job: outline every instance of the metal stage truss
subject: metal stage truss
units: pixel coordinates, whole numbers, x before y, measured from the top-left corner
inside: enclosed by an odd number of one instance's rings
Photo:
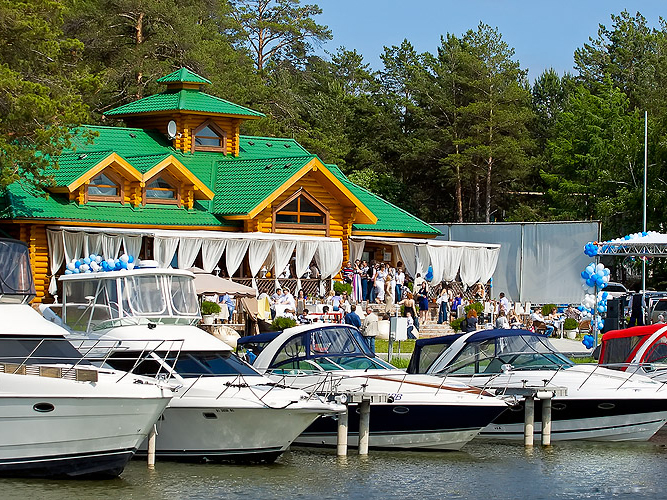
[[[656,257],[667,257],[667,243],[634,243],[630,241],[626,241],[621,243],[598,243],[598,256],[633,256]]]

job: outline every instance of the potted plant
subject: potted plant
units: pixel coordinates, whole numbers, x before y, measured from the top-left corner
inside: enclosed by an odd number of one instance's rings
[[[563,325],[564,332],[568,338],[573,340],[576,338],[578,323],[575,319],[571,318],[566,318]]]
[[[214,315],[218,314],[221,310],[220,306],[216,302],[208,301],[204,300],[201,305],[202,324],[207,325],[213,325]]]

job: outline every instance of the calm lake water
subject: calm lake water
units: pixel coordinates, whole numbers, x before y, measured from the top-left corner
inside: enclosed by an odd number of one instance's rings
[[[353,449],[348,457],[337,458],[333,449],[295,448],[270,465],[182,464],[158,461],[155,471],[148,471],[144,461],[134,460],[119,479],[105,481],[54,481],[15,479],[0,480],[0,499],[15,498],[49,500],[98,499],[282,499],[307,499],[362,498],[366,500],[399,498],[524,499],[606,499],[611,497],[661,499],[666,497],[663,475],[667,469],[667,432],[647,443],[557,443],[547,450],[537,446],[529,451],[519,444],[469,443],[462,452],[444,453],[435,452],[423,453],[372,451],[368,457],[359,457]]]

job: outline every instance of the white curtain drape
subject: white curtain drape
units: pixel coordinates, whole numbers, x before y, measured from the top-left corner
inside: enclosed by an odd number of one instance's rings
[[[211,273],[215,268],[220,260],[226,246],[227,241],[222,239],[204,239],[201,246],[202,256],[203,268],[207,273]]]
[[[118,258],[122,241],[121,235],[114,235],[104,234],[102,240],[102,248],[103,256],[107,259],[114,259]]]
[[[178,267],[181,269],[188,269],[192,267],[199,252],[202,246],[202,239],[198,238],[180,238],[178,249]]]
[[[436,272],[441,272],[440,281],[454,281],[461,265],[461,261],[465,247],[456,247],[446,246],[440,247],[430,246],[429,250],[433,264],[434,276],[434,283],[436,276]],[[437,258],[438,263],[441,267],[439,271],[436,271],[437,267],[435,263]]]
[[[497,266],[498,260],[500,253],[500,248],[493,248],[489,249],[484,249],[485,256],[482,260],[482,270],[480,273],[480,281],[484,284],[488,282],[493,275]]]
[[[245,239],[233,240],[234,239],[228,241],[226,249],[226,265],[228,276],[232,277],[239,268],[248,249],[249,244],[249,240]]]
[[[332,277],[339,273],[342,267],[343,261],[343,256],[342,241],[332,241],[327,240],[318,242],[318,248],[315,254],[315,259],[322,278]]]
[[[263,264],[267,259],[273,247],[273,242],[264,240],[251,240],[248,250],[249,265],[252,279],[252,286],[257,290],[256,276],[260,271]]]
[[[409,243],[399,243],[398,248],[401,258],[406,269],[408,273],[412,278],[416,278],[417,268],[417,256],[416,245]]]
[[[64,251],[66,262],[69,262],[73,260],[82,257],[83,248],[85,236],[85,233],[79,232],[75,232],[63,231],[64,247]]]
[[[426,275],[428,268],[430,264],[430,257],[427,245],[418,245],[416,249],[417,262],[416,267],[416,272],[423,277]]]
[[[481,279],[482,267],[479,260],[482,255],[482,252],[486,250],[482,248],[465,248],[461,262],[460,273],[461,281],[467,288]]]
[[[142,245],[142,235],[123,235],[122,239],[124,251],[128,256],[133,256],[135,259],[139,257]]]
[[[317,241],[298,241],[296,244],[296,265],[295,263],[297,282],[297,291],[301,289],[302,287],[300,279],[303,274],[307,271],[316,251],[317,251],[319,245]]]
[[[101,255],[107,258],[103,254],[103,245],[104,235],[101,233],[82,233],[85,234],[84,239],[84,256],[88,256],[91,254]]]
[[[179,238],[162,237],[156,236],[154,239],[154,257],[157,262],[159,267],[166,268],[170,266],[177,248],[179,242]]]
[[[284,271],[290,260],[294,251],[295,245],[295,241],[282,241],[278,240],[273,242],[273,257],[275,281],[276,288],[280,286],[277,277]]]
[[[59,269],[63,262],[64,254],[65,256],[64,250],[63,231],[55,231],[47,230],[47,241],[49,250],[50,268],[51,278],[49,288],[48,290],[51,295],[55,295],[57,292],[57,281],[55,275]]]
[[[361,259],[365,245],[365,240],[358,241],[354,241],[349,238],[350,259],[353,264],[357,259]]]

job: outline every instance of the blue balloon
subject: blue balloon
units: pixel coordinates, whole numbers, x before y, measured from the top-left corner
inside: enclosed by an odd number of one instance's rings
[[[77,270],[81,265],[83,263],[81,262],[77,260],[74,264]]]
[[[127,269],[127,262],[121,261],[120,264],[121,268],[123,269]]]
[[[135,258],[134,260],[134,256],[130,255],[128,257],[128,262],[130,263],[134,262]]]
[[[80,272],[78,267],[72,271],[74,275],[75,274],[79,274]]]
[[[92,260],[88,257],[87,257],[83,259],[85,264],[86,264],[90,265],[91,261]]]
[[[586,280],[586,284],[590,287],[594,286],[595,282],[593,278],[591,277],[590,277]]]
[[[73,271],[69,269],[66,269],[65,272],[65,274],[73,274]]]
[[[583,279],[587,279],[589,276],[587,272],[583,271],[581,272],[581,276]]]
[[[603,300],[606,300],[608,296],[608,292],[603,292],[602,295]]]

